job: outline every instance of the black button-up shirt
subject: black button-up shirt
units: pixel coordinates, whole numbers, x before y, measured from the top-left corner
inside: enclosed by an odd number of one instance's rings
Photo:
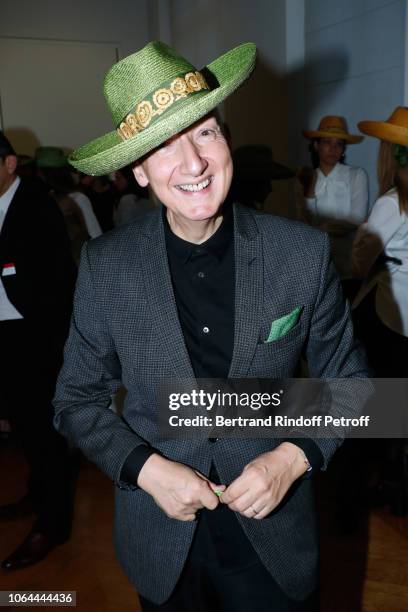
[[[177,307],[182,330],[194,373],[197,378],[227,378],[232,357],[234,337],[234,288],[235,284],[234,263],[233,223],[232,212],[228,211],[217,231],[205,242],[198,245],[185,241],[174,234],[165,219],[165,237],[169,264]]]

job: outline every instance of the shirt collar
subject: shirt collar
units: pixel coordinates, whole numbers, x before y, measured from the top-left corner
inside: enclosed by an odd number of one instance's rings
[[[339,173],[341,169],[341,164],[337,163],[336,164],[332,170],[328,175],[325,175],[318,167],[317,171],[320,178],[327,181],[336,180],[339,178]]]
[[[167,251],[175,255],[185,263],[195,254],[207,253],[221,261],[226,253],[229,246],[233,238],[233,217],[232,206],[228,205],[223,212],[223,219],[221,225],[213,235],[206,241],[198,245],[184,240],[172,232],[167,219],[165,205],[162,210]]]

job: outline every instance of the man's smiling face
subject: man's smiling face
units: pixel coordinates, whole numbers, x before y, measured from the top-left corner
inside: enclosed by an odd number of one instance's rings
[[[215,116],[209,115],[167,141],[134,167],[134,174],[140,186],[150,185],[157,198],[180,220],[199,221],[215,217],[226,198],[231,184],[233,168],[229,147]]]

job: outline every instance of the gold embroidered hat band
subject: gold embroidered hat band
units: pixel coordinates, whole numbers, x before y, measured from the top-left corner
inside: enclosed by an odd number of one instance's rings
[[[317,130],[307,130],[303,131],[303,135],[308,139],[329,138],[336,138],[344,141],[348,144],[357,144],[363,140],[362,136],[350,134],[348,131],[346,122],[344,118],[339,116],[326,116],[321,119]]]
[[[170,82],[164,83],[145,100],[139,102],[133,112],[129,113],[120,124],[118,130],[119,135],[122,139],[126,140],[132,137],[144,129],[174,103],[183,98],[203,90],[210,90],[203,76],[200,72],[197,71],[178,76]]]
[[[206,115],[236,90],[250,75],[255,65],[256,49],[254,43],[245,43],[226,53],[199,71],[173,49],[162,42],[153,41],[138,52],[123,59],[109,70],[104,80],[104,93],[116,129],[96,139],[74,151],[68,159],[72,166],[87,174],[96,175],[106,174],[130,164],[154,149],[174,135],[188,127]]]

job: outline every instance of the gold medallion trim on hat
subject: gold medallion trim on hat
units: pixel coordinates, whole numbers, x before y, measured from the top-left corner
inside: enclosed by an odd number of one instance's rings
[[[181,75],[166,83],[149,95],[148,99],[144,100],[137,104],[136,108],[125,117],[120,124],[117,131],[122,140],[127,140],[133,137],[145,129],[154,119],[160,115],[176,102],[181,99],[204,90],[210,90],[210,89],[204,77],[198,70]]]

